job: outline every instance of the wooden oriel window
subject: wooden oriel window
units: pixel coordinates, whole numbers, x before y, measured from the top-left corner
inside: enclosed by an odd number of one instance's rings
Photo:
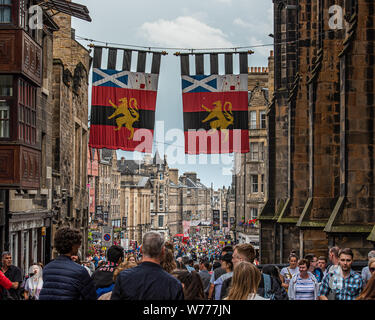
[[[12,23],[12,0],[0,0],[0,24],[8,24]]]
[[[36,88],[28,83],[22,79],[18,79],[18,84],[18,139],[26,143],[31,144],[36,144]]]

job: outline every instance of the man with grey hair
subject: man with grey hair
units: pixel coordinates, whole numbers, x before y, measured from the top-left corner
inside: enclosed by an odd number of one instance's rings
[[[2,256],[0,269],[4,274],[12,283],[12,288],[8,290],[11,299],[16,300],[21,300],[21,290],[20,286],[23,280],[22,273],[20,269],[12,264],[12,256],[10,252],[6,251],[4,251],[1,256]]]
[[[182,285],[177,279],[166,272],[160,265],[160,263],[165,253],[164,240],[162,236],[157,232],[149,232],[144,235],[142,245],[140,250],[143,256],[142,262],[139,266],[124,270],[117,277],[115,285],[112,294],[111,300],[184,300]]]
[[[367,266],[363,268],[361,274],[363,281],[363,288],[364,288],[371,277],[372,275],[369,270],[369,266]],[[371,250],[368,254],[368,260],[375,258],[375,250]]]

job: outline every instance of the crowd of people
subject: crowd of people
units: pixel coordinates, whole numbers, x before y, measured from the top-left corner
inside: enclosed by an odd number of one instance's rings
[[[145,234],[139,251],[128,252],[118,245],[111,246],[106,252],[87,257],[81,262],[78,252],[83,238],[79,231],[65,227],[56,232],[54,246],[60,255],[45,266],[40,263],[35,263],[29,268],[27,277],[23,277],[20,269],[12,264],[12,258],[10,252],[3,252],[0,273],[0,300],[7,300],[234,300],[375,300],[375,250],[368,252],[368,264],[360,274],[351,269],[355,256],[350,248],[331,247],[328,252],[328,258],[311,254],[299,258],[295,252],[291,252],[288,265],[280,270],[276,265],[263,265],[261,268],[255,264],[256,252],[252,244],[225,245],[221,246],[215,241],[202,244],[198,240],[185,243],[177,240],[167,244],[158,232],[149,232]]]

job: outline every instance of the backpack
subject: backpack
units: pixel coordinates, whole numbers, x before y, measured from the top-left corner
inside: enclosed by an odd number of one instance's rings
[[[271,276],[267,274],[263,274],[264,284],[264,298],[272,300],[275,300],[275,294],[273,293],[271,293]]]

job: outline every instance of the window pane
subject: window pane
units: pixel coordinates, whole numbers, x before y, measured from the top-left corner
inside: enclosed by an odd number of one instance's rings
[[[0,96],[13,96],[13,76],[9,75],[0,75]]]
[[[260,113],[261,121],[261,128],[264,129],[266,128],[266,115],[265,111],[261,111]]]
[[[163,227],[163,220],[164,216],[160,215],[158,217],[158,225],[159,227]]]
[[[255,129],[257,128],[256,115],[256,111],[251,111],[250,114],[250,129]]]
[[[0,7],[0,23],[11,23],[11,7],[3,6],[5,7]]]
[[[10,137],[9,132],[9,112],[10,108],[9,107],[5,101],[0,101],[0,138],[8,138]]]

